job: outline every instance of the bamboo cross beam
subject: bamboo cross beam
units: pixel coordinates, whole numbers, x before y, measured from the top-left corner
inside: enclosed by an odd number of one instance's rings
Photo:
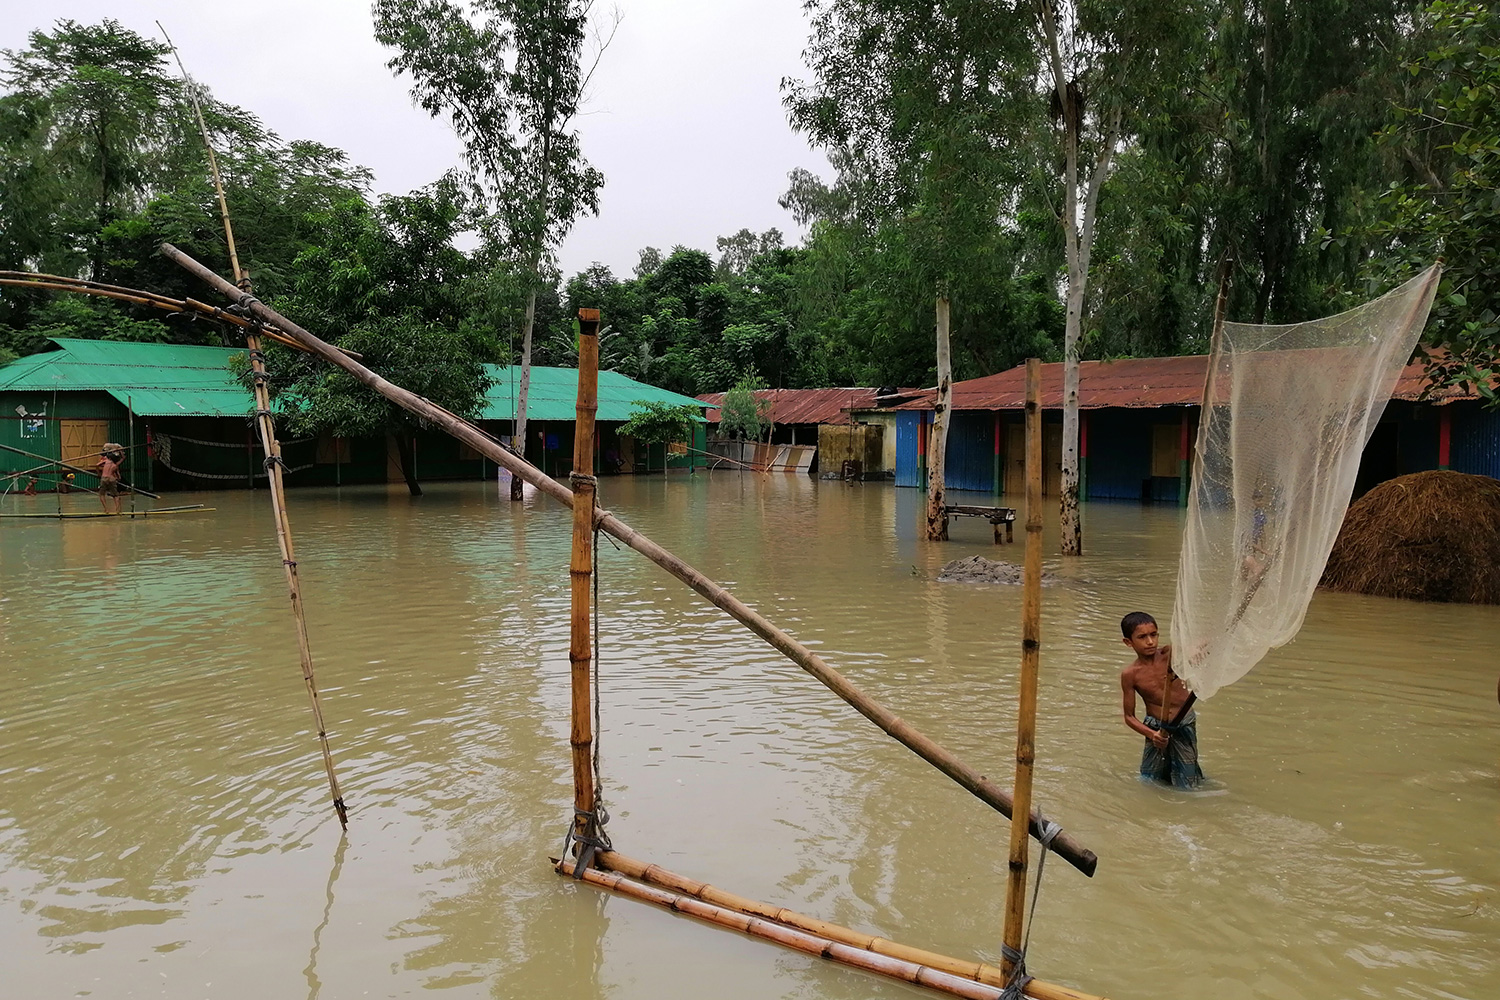
[[[571,481],[574,495],[572,545],[570,568],[571,602],[570,659],[571,681],[571,744],[574,785],[574,836],[580,846],[577,862],[585,870],[592,864],[598,832],[595,810],[595,779],[591,756],[593,745],[590,676],[593,655],[590,631],[590,585],[593,574],[593,513],[596,506],[597,485],[594,475],[594,433],[598,394],[598,339],[599,315],[598,309],[579,309],[579,355],[574,454]]]
[[[1041,362],[1035,357],[1026,361],[1025,444],[1026,500],[1026,542],[1023,571],[1022,644],[1015,767],[1014,798],[1015,808],[1030,811],[1035,751],[1035,727],[1039,675],[1042,521]],[[1022,962],[1023,942],[1029,847],[1027,837],[1013,824],[1011,828],[1003,937],[1005,949],[1001,967],[1008,978]]]
[[[976,797],[1009,818],[1012,814],[1012,796],[947,749],[909,725],[887,707],[858,688],[813,651],[734,596],[729,591],[605,510],[594,512],[596,526],[647,558],[741,623],[844,700],[873,723]],[[425,419],[562,504],[573,506],[573,492],[512,453],[487,432],[428,400],[388,381],[238,288],[170,244],[162,244],[160,252],[263,321],[272,323],[314,353],[401,407]],[[1053,840],[1052,850],[1084,874],[1093,876],[1098,857],[1065,831]],[[1049,821],[1032,809],[1027,827],[1039,838]]]

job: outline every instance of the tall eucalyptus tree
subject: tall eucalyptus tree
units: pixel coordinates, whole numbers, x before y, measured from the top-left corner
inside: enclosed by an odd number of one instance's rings
[[[784,82],[785,100],[793,125],[829,151],[840,172],[840,189],[850,197],[849,218],[856,225],[892,228],[912,251],[910,257],[933,301],[938,395],[930,441],[926,534],[929,539],[946,539],[944,461],[951,403],[950,323],[952,287],[979,244],[993,237],[1013,191],[1014,170],[1006,154],[1008,118],[1029,100],[1030,74],[1016,72],[1034,63],[1021,22],[1024,16],[1016,3],[953,0],[913,3],[906,0],[810,0],[812,34],[805,55],[815,80]]]
[[[594,0],[375,0],[373,11],[377,40],[397,51],[387,65],[411,78],[413,99],[434,117],[446,117],[463,143],[471,176],[484,190],[507,248],[519,258],[531,282],[522,330],[521,381],[517,397],[515,446],[524,453],[536,295],[559,245],[579,217],[596,213],[603,175],[585,160],[574,124],[590,78],[609,37],[595,32],[593,51],[589,53]],[[512,499],[521,499],[521,481],[512,479]]]
[[[1057,160],[1062,199],[1057,213],[1065,238],[1067,267],[1062,464],[1060,509],[1062,554],[1081,554],[1078,370],[1082,346],[1082,325],[1100,195],[1121,144],[1138,124],[1130,119],[1151,114],[1162,93],[1183,85],[1184,63],[1172,57],[1196,28],[1193,0],[1035,0],[1037,37],[1046,68],[1041,78],[1050,98],[1061,155]]]

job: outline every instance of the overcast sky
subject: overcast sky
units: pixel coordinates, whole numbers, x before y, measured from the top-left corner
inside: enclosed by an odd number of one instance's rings
[[[606,175],[599,217],[579,221],[560,253],[565,275],[598,260],[627,277],[643,245],[668,250],[677,243],[715,252],[714,239],[741,229],[780,228],[792,242],[800,233],[777,203],[790,169],[801,165],[827,175],[827,162],[787,126],[778,84],[784,76],[806,76],[800,56],[808,35],[800,0],[619,0],[623,20],[596,76],[586,113],[579,121],[585,155]],[[411,105],[407,87],[384,67],[388,54],[372,37],[369,0],[244,0],[238,3],[173,0],[44,0],[40,3],[1,0],[0,48],[23,48],[28,33],[64,17],[91,24],[110,16],[143,35],[156,35],[158,18],[174,39],[191,73],[221,99],[252,111],[284,138],[307,138],[338,147],[375,172],[376,191],[401,193],[430,182],[459,162],[460,146],[447,127]]]

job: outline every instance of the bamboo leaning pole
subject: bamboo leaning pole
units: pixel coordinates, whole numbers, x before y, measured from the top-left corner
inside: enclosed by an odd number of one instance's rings
[[[256,407],[256,421],[266,459],[268,482],[276,524],[276,533],[295,624],[301,670],[312,711],[333,805],[342,828],[347,829],[347,810],[336,775],[315,676],[300,587],[300,580],[286,508],[283,476],[284,464],[275,435],[260,339],[252,332],[246,338],[248,352],[252,360],[252,376]]]
[[[599,313],[597,309],[579,309],[579,356],[574,453],[571,480],[574,497],[570,571],[571,601],[570,658],[571,684],[571,745],[574,786],[573,836],[580,846],[577,865],[585,870],[591,866],[599,832],[595,808],[595,779],[591,756],[593,745],[590,674],[593,655],[590,628],[590,586],[593,575],[593,517],[598,489],[593,466],[593,444],[598,395],[598,341]]]
[[[1009,818],[1012,814],[1011,796],[957,756],[911,726],[876,699],[871,698],[811,650],[709,578],[605,510],[593,514],[596,526],[656,564],[714,605],[727,613],[818,680],[861,714],[976,797]],[[440,428],[564,505],[572,506],[573,492],[519,457],[486,432],[438,405],[386,380],[227,281],[170,244],[163,243],[160,252],[260,320],[272,324],[310,352],[339,367],[381,395]],[[1097,867],[1097,856],[1064,831],[1053,840],[1052,850],[1084,874],[1092,876]],[[1032,809],[1027,827],[1040,838],[1049,821]]]
[[[255,422],[263,449],[279,549],[295,625],[301,671],[309,698],[333,805],[342,829],[347,829],[347,810],[337,778],[316,682],[300,587],[300,581],[285,500],[283,473],[285,466],[275,433],[259,327],[253,323],[245,329],[255,403]],[[236,284],[244,295],[251,295],[251,285],[240,265],[223,183],[197,95],[189,85],[188,90],[194,109],[207,156],[218,202],[229,256]],[[184,78],[190,80],[172,41],[166,37]],[[165,38],[166,30],[157,22]]]
[[[1035,752],[1035,731],[1040,649],[1040,596],[1042,548],[1042,466],[1040,384],[1041,362],[1035,357],[1026,361],[1025,444],[1026,498],[1026,544],[1023,569],[1022,646],[1013,800],[1017,809],[1030,810]],[[1016,972],[1023,959],[1011,957],[1022,955],[1029,849],[1027,837],[1013,824],[1011,828],[1003,937],[1002,971],[1009,977]]]

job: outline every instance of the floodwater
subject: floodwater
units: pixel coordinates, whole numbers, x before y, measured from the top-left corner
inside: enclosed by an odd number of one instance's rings
[[[569,513],[537,497],[514,507],[490,483],[436,484],[416,500],[399,487],[293,492],[291,500],[318,676],[352,824],[343,838],[330,809],[302,683],[265,492],[204,495],[217,511],[147,520],[0,521],[0,993],[7,997],[334,998],[358,997],[893,998],[926,994],[563,880],[549,870],[571,812],[567,673]],[[1176,508],[1093,504],[1086,509],[1088,556],[1059,568],[1067,580],[1044,591],[1038,803],[1101,857],[1092,881],[1055,858],[1047,865],[1030,951],[1033,974],[1119,1000],[1397,998],[1488,1000],[1500,995],[1500,721],[1493,650],[1500,610],[1319,594],[1300,637],[1200,709],[1201,750],[1211,789],[1191,796],[1139,783],[1140,740],[1119,721],[1120,614],[1138,608],[1169,612],[1180,523]],[[614,843],[624,852],[744,894],[951,955],[998,957],[1007,825],[715,609],[630,551],[602,550],[602,763]],[[916,540],[919,496],[911,490],[717,472],[712,476],[605,479],[602,502],[780,622],[911,722],[1008,786],[1011,774],[1020,592],[934,582],[943,560],[979,553],[1020,559],[1021,543],[996,551],[987,524],[961,521],[945,546]],[[48,497],[4,501],[46,509]]]

